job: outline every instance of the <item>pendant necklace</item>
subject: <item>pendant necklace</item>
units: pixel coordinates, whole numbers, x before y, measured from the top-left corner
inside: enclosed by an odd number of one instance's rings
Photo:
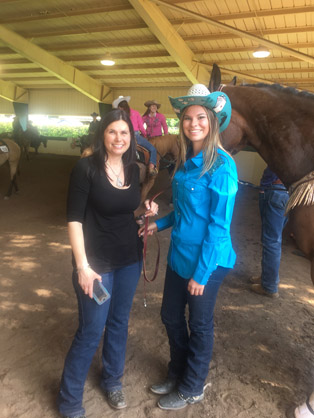
[[[123,165],[123,164],[121,165],[120,170],[118,174],[116,174],[112,167],[110,165],[108,161],[107,160],[106,165],[109,167],[116,178],[116,186],[119,187],[123,187],[123,183],[119,176],[120,176],[122,171]]]

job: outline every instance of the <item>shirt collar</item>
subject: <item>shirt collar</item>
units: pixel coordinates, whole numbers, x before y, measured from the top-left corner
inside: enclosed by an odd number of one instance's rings
[[[187,153],[187,158],[188,158],[185,164],[184,164],[187,169],[191,164],[193,164],[197,167],[201,167],[203,163],[203,151],[199,152],[196,156],[191,158],[192,153],[192,149],[190,148]]]

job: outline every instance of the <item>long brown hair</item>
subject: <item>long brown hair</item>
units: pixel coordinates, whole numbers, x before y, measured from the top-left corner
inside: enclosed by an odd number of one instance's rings
[[[209,132],[204,139],[202,151],[203,151],[203,168],[201,174],[201,176],[205,174],[213,165],[217,157],[217,149],[219,148],[224,149],[221,143],[219,132],[219,122],[217,118],[211,110],[207,108],[202,106],[207,116],[209,123]],[[183,109],[180,119],[180,126],[179,139],[180,147],[179,154],[177,159],[175,168],[174,173],[186,162],[187,152],[191,144],[191,142],[188,137],[184,134],[183,125],[184,117],[187,110],[190,106]]]
[[[118,109],[114,109],[106,114],[102,117],[96,134],[95,133],[92,159],[95,167],[100,174],[104,174],[108,177],[105,170],[104,165],[108,158],[108,154],[104,144],[104,133],[108,126],[112,123],[116,121],[122,120],[127,123],[130,133],[130,146],[127,151],[123,154],[122,158],[123,162],[125,179],[125,185],[129,185],[131,180],[132,171],[134,166],[136,162],[136,144],[133,127],[132,123],[129,117],[125,111]]]
[[[130,108],[127,101],[125,100],[124,100],[119,103],[118,108],[121,109],[126,112],[129,117],[130,115]]]
[[[150,111],[150,105],[142,116],[145,117],[143,116],[149,115]],[[156,109],[156,114],[159,113]]]

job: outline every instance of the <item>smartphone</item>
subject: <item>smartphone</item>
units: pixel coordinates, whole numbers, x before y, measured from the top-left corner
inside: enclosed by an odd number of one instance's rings
[[[101,305],[107,301],[110,297],[110,295],[106,288],[103,285],[99,280],[95,279],[93,285],[93,296],[96,302],[100,305]]]

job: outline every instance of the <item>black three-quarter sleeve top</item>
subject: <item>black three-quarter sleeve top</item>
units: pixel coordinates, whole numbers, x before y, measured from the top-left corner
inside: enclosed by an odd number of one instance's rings
[[[100,174],[92,165],[92,157],[87,157],[78,161],[71,174],[67,202],[67,222],[76,221],[82,223],[83,229],[85,248],[88,262],[97,273],[105,273],[136,262],[142,260],[142,241],[138,236],[138,227],[135,221],[133,211],[140,205],[139,169],[135,163],[132,169],[130,187],[126,189],[118,189],[111,184],[105,173]]]

